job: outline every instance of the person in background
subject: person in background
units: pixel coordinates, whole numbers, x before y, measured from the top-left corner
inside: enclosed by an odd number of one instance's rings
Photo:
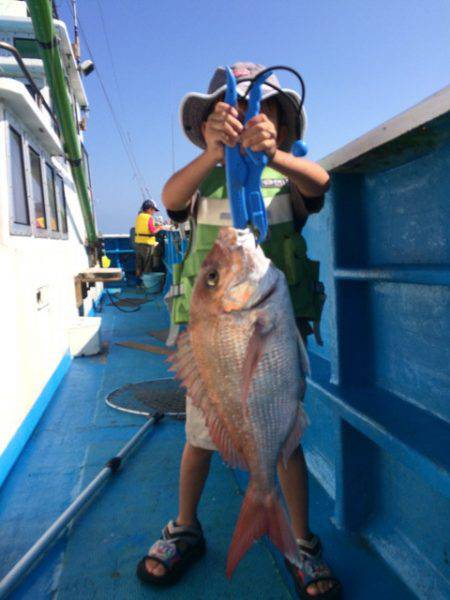
[[[164,221],[162,217],[156,217],[155,222],[156,227],[159,227],[159,231],[156,235],[156,239],[157,243],[153,250],[152,257],[152,271],[161,272],[166,272],[166,268],[164,263],[165,249],[165,241],[167,233],[170,229],[168,225]]]
[[[153,269],[153,256],[158,245],[156,234],[165,227],[156,224],[154,214],[159,210],[153,200],[148,199],[144,201],[138,214],[135,221],[135,232],[134,245],[136,253],[136,275],[139,279],[144,273],[150,273]]]

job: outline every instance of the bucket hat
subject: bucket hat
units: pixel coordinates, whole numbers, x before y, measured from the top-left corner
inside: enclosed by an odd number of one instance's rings
[[[206,146],[201,130],[202,125],[212,106],[226,90],[226,68],[222,66],[217,68],[211,80],[206,94],[192,92],[187,94],[182,100],[180,108],[180,117],[183,130],[188,139],[203,150]],[[293,100],[297,108],[297,111],[290,100],[273,88],[262,84],[262,100],[266,100],[272,97],[276,96],[283,114],[283,123],[287,128],[287,137],[280,146],[281,150],[289,151],[298,134],[297,124],[299,119],[298,110],[300,103],[300,97],[298,93],[288,88],[281,88],[283,92]],[[237,80],[237,90],[239,98],[245,98],[250,83],[247,79],[256,77],[266,67],[262,65],[249,62],[238,62],[230,66]],[[306,130],[307,122],[306,114],[303,107],[300,122],[300,136],[302,140]],[[276,75],[272,74],[267,80],[270,84],[281,87]]]

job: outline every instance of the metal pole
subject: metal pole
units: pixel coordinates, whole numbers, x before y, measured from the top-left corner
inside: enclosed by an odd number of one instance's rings
[[[27,4],[46,73],[46,79],[50,89],[64,144],[65,155],[70,165],[79,200],[87,235],[89,246],[94,247],[97,240],[97,235],[87,177],[83,162],[82,148],[72,107],[71,95],[62,61],[58,39],[53,21],[52,6],[49,0],[27,0]]]
[[[80,63],[80,44],[79,39],[78,20],[77,7],[76,0],[72,0],[72,9],[74,28],[74,39],[73,48],[75,57],[78,65]]]
[[[15,47],[11,45],[6,42],[0,41],[0,48],[9,52],[13,55],[20,68],[30,84],[34,92],[39,98],[40,101],[45,108],[52,119],[57,128],[59,126],[58,122],[52,110],[46,101],[41,92],[34,81],[23,60],[20,54]]]
[[[116,456],[109,460],[106,465],[70,505],[54,522],[7,574],[0,582],[0,599],[6,598],[23,577],[37,564],[51,544],[67,526],[78,514],[99,487],[112,475],[118,470],[122,462],[153,425],[157,423],[163,418],[163,414],[157,413],[147,421],[119,452]]]

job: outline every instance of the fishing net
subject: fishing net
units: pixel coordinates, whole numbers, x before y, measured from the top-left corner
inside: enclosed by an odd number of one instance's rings
[[[113,408],[125,412],[142,415],[149,416],[157,412],[170,416],[182,418],[185,416],[185,391],[175,379],[171,378],[143,382],[132,384],[127,384],[110,393],[106,398],[106,403]]]

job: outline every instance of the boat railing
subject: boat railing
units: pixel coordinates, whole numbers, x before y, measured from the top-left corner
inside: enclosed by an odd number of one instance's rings
[[[12,45],[4,41],[0,41],[0,48],[12,54],[34,93],[39,100],[39,102],[46,110],[51,118],[57,132],[59,132],[59,127],[57,119],[51,108],[45,99],[25,64],[19,51]]]

